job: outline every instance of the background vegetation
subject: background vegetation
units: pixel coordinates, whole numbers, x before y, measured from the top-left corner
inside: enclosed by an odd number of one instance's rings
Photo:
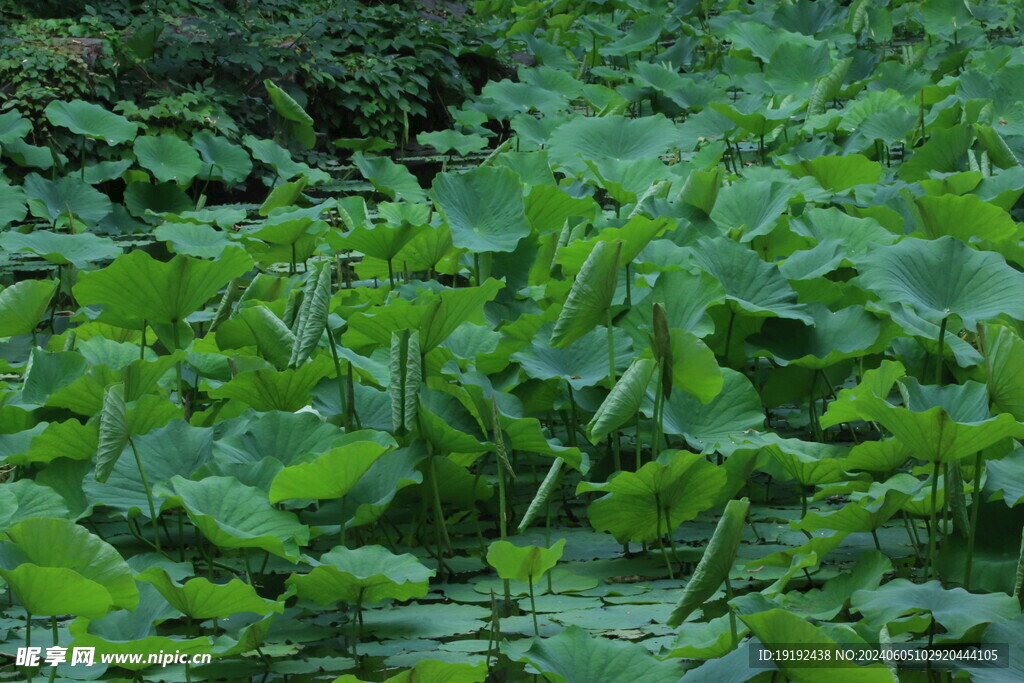
[[[463,4],[406,2],[373,3],[308,0],[272,0],[264,2],[201,0],[82,2],[21,2],[5,0],[0,15],[11,30],[5,33],[0,71],[2,107],[15,107],[38,123],[43,109],[51,100],[82,98],[120,112],[153,132],[174,131],[184,134],[206,131],[237,140],[247,134],[270,137],[274,130],[274,111],[261,84],[268,77],[281,86],[318,121],[318,134],[327,138],[373,135],[406,139],[417,132],[445,126],[450,120],[446,107],[460,102],[500,67],[487,40],[494,37]]]
[[[997,668],[976,648],[946,666],[882,661],[854,669],[823,661],[750,666],[752,648],[790,643],[941,646],[1024,642],[1024,506],[1024,258],[1019,221],[1024,184],[1024,55],[1017,2],[907,1],[485,0],[472,6],[280,2],[71,5],[7,3],[0,122],[0,436],[0,575],[7,598],[0,612],[3,657],[22,647],[96,647],[100,653],[213,653],[212,665],[8,666],[9,680],[458,681],[545,679],[553,681],[1021,680],[1024,663],[1015,647]]]

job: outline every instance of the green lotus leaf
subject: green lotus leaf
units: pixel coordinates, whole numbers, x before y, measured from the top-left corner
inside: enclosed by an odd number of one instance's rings
[[[840,390],[836,400],[830,403],[821,419],[822,426],[827,427],[844,422],[861,419],[858,413],[858,402],[862,397],[873,396],[883,398],[888,397],[899,378],[903,377],[906,373],[906,369],[901,363],[884,359],[879,366],[863,373],[860,383],[854,388]]]
[[[895,579],[876,589],[858,591],[852,595],[852,608],[861,613],[870,623],[881,627],[907,614],[926,613],[947,630],[939,639],[954,642],[979,625],[995,622],[1004,622],[1020,616],[1020,606],[1015,599],[1003,594],[972,594],[961,588],[945,589],[937,580],[917,585],[905,579]]]
[[[421,387],[417,399],[420,436],[440,452],[465,453],[474,453],[481,454],[489,451],[494,446],[488,442],[479,440],[471,434],[477,431],[473,425],[465,425],[460,418],[464,418],[455,398],[437,391]],[[456,428],[453,423],[458,424],[462,429]]]
[[[552,134],[550,142],[550,153],[552,160],[564,166],[574,167],[580,163],[578,158],[594,161],[605,159],[630,160],[654,157],[665,153],[674,146],[676,131],[674,123],[660,115],[630,119],[616,115],[598,117],[576,117],[556,129]]]
[[[276,143],[272,140],[261,140],[247,134],[243,139],[243,143],[251,151],[253,158],[273,168],[280,180],[286,181],[300,176],[305,178],[310,185],[330,181],[330,175],[319,169],[315,169],[306,164],[292,160],[290,152]]]
[[[902,163],[897,174],[901,179],[910,182],[926,179],[936,172],[945,173],[961,171],[965,157],[972,144],[974,135],[970,125],[956,125],[951,127],[935,129],[925,143],[914,149],[910,158]]]
[[[81,100],[67,102],[55,100],[49,103],[43,112],[51,124],[69,129],[73,133],[104,141],[111,146],[133,140],[137,135],[139,124],[130,121],[121,115],[115,114],[98,105]]]
[[[397,226],[406,223],[417,225],[429,223],[433,215],[431,207],[425,204],[405,202],[380,202],[377,206],[378,214],[388,225]],[[360,209],[365,210],[365,204],[355,205],[354,214],[350,214],[350,220],[360,216],[363,224],[368,222],[370,216],[362,215]],[[352,210],[353,205],[349,197],[348,208],[345,212]]]
[[[927,237],[933,239],[943,236],[951,236],[968,243],[979,240],[998,242],[1018,239],[1018,229],[1016,223],[1006,211],[973,195],[956,196],[950,193],[939,196],[921,196],[916,199],[916,204],[920,212],[922,228]]]
[[[588,517],[597,531],[609,531],[620,542],[651,542],[660,534],[671,534],[681,523],[692,519],[715,503],[719,491],[725,484],[725,472],[706,461],[697,453],[667,451],[655,462],[646,463],[636,472],[621,472],[605,483],[580,482],[576,493],[601,492],[606,494],[588,506]]]
[[[226,548],[258,548],[293,562],[299,558],[298,547],[309,542],[310,529],[299,522],[295,514],[273,508],[263,491],[242,484],[232,477],[211,476],[198,481],[189,481],[177,474],[169,481],[169,491],[173,493],[163,505],[164,509],[182,507],[194,525],[215,545]]]
[[[780,271],[785,278],[791,281],[806,281],[800,283],[802,291],[826,291],[824,287],[835,287],[828,281],[821,278],[831,273],[843,266],[846,259],[842,241],[835,239],[826,239],[810,249],[797,251],[793,253],[783,262],[779,266]],[[794,286],[800,287],[794,282]]]
[[[722,392],[724,384],[722,368],[718,364],[713,352],[701,340],[691,333],[676,329],[672,329],[669,336],[671,349],[671,377],[672,385],[696,397],[701,403],[706,404],[711,401]]]
[[[201,180],[215,180],[231,185],[239,183],[246,179],[252,171],[252,163],[249,155],[243,147],[234,144],[225,138],[202,132],[192,137],[191,143],[201,157],[202,165],[197,175]]]
[[[417,136],[417,140],[420,144],[432,147],[440,154],[447,154],[453,151],[463,156],[469,153],[479,151],[487,146],[487,139],[482,136],[474,134],[463,134],[449,128],[448,130],[436,131],[428,133],[421,133]]]
[[[882,334],[880,321],[859,306],[852,306],[833,312],[821,304],[810,304],[807,309],[814,321],[810,326],[794,320],[780,319],[767,319],[759,334],[747,338],[748,349],[768,352],[779,365],[794,365],[819,370],[830,367],[842,360],[859,357],[880,351],[889,340]]]
[[[984,489],[987,494],[1001,493],[1002,501],[1009,507],[1015,507],[1024,497],[1024,477],[1021,473],[1021,467],[1024,462],[1024,450],[1018,446],[1008,455],[1000,459],[987,460],[984,464],[986,473]]]
[[[554,186],[555,182],[549,162],[548,150],[533,150],[516,152],[506,151],[494,158],[494,164],[499,167],[507,168],[517,173],[524,185],[524,190],[530,191],[538,186]],[[539,229],[534,225],[535,230]]]
[[[102,584],[84,577],[79,573],[66,567],[48,567],[26,562],[10,569],[0,569],[0,574],[23,605],[34,615],[57,615],[70,614],[96,618],[106,614],[114,605],[107,589]]]
[[[575,469],[580,470],[583,466],[582,452],[578,448],[562,446],[557,439],[551,439],[546,436],[540,421],[535,418],[521,418],[515,419],[500,415],[500,422],[506,438],[509,450],[541,454],[556,458],[561,458],[569,465]]]
[[[797,177],[811,176],[815,178],[824,189],[839,193],[859,185],[879,183],[883,175],[883,169],[880,163],[858,154],[842,156],[821,156],[786,167]]]
[[[1009,413],[1019,420],[1024,420],[1024,341],[1008,327],[996,324],[984,326],[987,349],[986,362],[988,371],[987,384],[989,394],[994,405],[1001,410]]]
[[[343,337],[344,344],[355,348],[367,344],[389,344],[393,332],[405,329],[419,329],[421,352],[426,353],[442,342],[464,322],[483,322],[482,311],[486,303],[493,300],[504,284],[492,278],[477,287],[467,287],[455,289],[443,289],[437,293],[426,291],[419,292],[416,301],[410,303],[396,299],[386,305],[355,313],[348,320],[349,329]]]
[[[26,119],[16,110],[10,110],[0,115],[0,145],[4,145],[21,140],[32,130],[32,123]]]
[[[562,189],[552,185],[538,184],[530,191],[525,200],[525,211],[527,219],[533,231],[538,234],[554,231],[561,231],[567,219],[573,217],[592,218],[596,212],[597,206],[593,199],[588,197],[578,198],[571,197]]]
[[[247,237],[254,238],[271,244],[291,246],[308,236],[319,234],[327,230],[326,222],[319,220],[314,220],[308,217],[302,217],[294,219],[285,219],[270,217],[261,224],[257,224],[251,232],[247,233]]]
[[[542,335],[535,343],[512,355],[511,359],[517,361],[528,376],[540,379],[562,379],[578,390],[588,386],[594,386],[605,380],[609,374],[606,330],[595,328],[567,346],[560,348],[548,344]],[[623,366],[631,350],[628,338],[623,334],[614,334],[614,351],[618,366]]]
[[[273,104],[279,115],[290,121],[307,125],[311,127],[313,124],[313,120],[290,95],[267,78],[264,83]]]
[[[831,69],[829,46],[826,42],[818,42],[811,44],[794,41],[785,41],[774,50],[764,70],[764,78],[773,93],[803,97],[810,97],[818,79],[828,74]]]
[[[129,183],[124,196],[125,206],[133,216],[144,218],[153,222],[152,214],[175,214],[184,212],[194,208],[194,204],[179,186],[173,182],[155,183],[135,181]]]
[[[319,343],[328,323],[331,293],[331,277],[332,271],[328,264],[322,264],[309,275],[303,293],[303,300],[294,319],[295,333],[288,364],[294,368],[306,362]]]
[[[796,109],[795,103],[791,102],[787,105],[777,108],[765,108],[760,97],[753,96],[733,103],[715,101],[709,102],[709,108],[749,133],[759,137],[768,135],[786,123]]]
[[[617,381],[615,385],[598,409],[587,428],[588,437],[594,445],[604,440],[607,435],[637,417],[654,375],[656,365],[654,359],[644,358],[635,360]]]
[[[815,208],[805,211],[800,218],[790,221],[790,227],[794,233],[810,238],[821,244],[825,242],[834,242],[839,244],[843,258],[854,263],[859,261],[871,245],[878,244],[890,245],[899,238],[884,228],[875,220],[868,218],[855,218],[833,207],[826,209]]]
[[[901,467],[912,455],[912,451],[897,439],[886,439],[879,441],[871,441],[863,442],[851,448],[848,457],[844,459],[846,467],[849,471],[861,470],[877,472],[889,472]]]
[[[471,663],[467,662],[454,662],[440,661],[427,659],[418,661],[411,669],[399,673],[386,679],[385,683],[482,683],[488,675],[486,666],[486,662]],[[342,680],[346,677],[340,677],[334,683],[353,683]]]
[[[378,602],[385,599],[405,600],[424,596],[427,591],[429,578],[436,572],[423,566],[414,556],[409,554],[395,555],[379,545],[370,545],[355,549],[340,546],[322,555],[319,561],[313,561],[313,568],[307,574],[293,574],[286,582],[294,587],[298,595],[312,600],[321,606],[340,601],[355,605]]]
[[[814,486],[844,480],[849,463],[843,456],[848,452],[841,446],[804,441],[797,439],[778,439],[773,443],[768,443],[764,448],[764,452],[770,455],[797,481],[804,486]]]
[[[513,115],[520,112],[527,112],[535,110],[545,114],[554,114],[567,107],[568,103],[565,97],[557,93],[525,83],[518,83],[505,79],[497,82],[492,81],[482,88],[481,93],[482,97],[490,101],[488,111],[496,118],[509,118]]]
[[[213,651],[220,657],[228,657],[251,652],[265,645],[276,617],[276,613],[272,613],[264,617],[254,621],[249,618],[233,618],[227,629],[227,633],[218,640]],[[345,666],[353,661],[346,658],[341,657],[337,658],[329,658],[333,662]]]
[[[864,117],[856,131],[869,143],[875,140],[879,140],[888,146],[898,141],[904,140],[914,127],[915,123],[915,117],[913,113],[901,108],[896,108],[888,110],[870,113]]]
[[[517,661],[527,661],[539,671],[557,676],[566,683],[612,683],[626,679],[639,683],[669,683],[679,680],[679,671],[674,663],[656,660],[647,649],[636,643],[595,638],[582,628],[571,625],[556,636],[544,638],[534,638],[529,649],[511,656]]]
[[[428,271],[440,268],[447,269],[454,260],[456,253],[452,246],[450,229],[444,224],[438,227],[421,231],[399,250],[393,261],[391,274],[395,273],[393,265],[398,264],[409,271]],[[361,277],[383,279],[389,276],[386,261],[375,260],[371,257],[363,259],[355,270]],[[327,241],[331,242],[330,234]]]
[[[167,222],[157,228],[153,233],[157,239],[166,242],[174,253],[199,258],[208,258],[217,259],[233,242],[227,233],[208,225],[179,222]]]
[[[273,411],[265,413],[250,412],[226,424],[224,435],[214,442],[215,459],[225,462],[244,463],[255,463],[267,458],[273,458],[286,465],[292,464],[308,453],[321,453],[331,448],[340,435],[337,428],[325,423],[314,414]],[[376,433],[392,442],[388,434]]]
[[[165,426],[132,438],[149,486],[167,482],[176,475],[189,477],[211,459],[212,429],[193,427],[178,418]],[[90,504],[101,505],[114,512],[130,518],[139,515],[149,518],[149,511],[146,487],[139,475],[139,467],[129,449],[129,453],[121,453],[105,481],[101,482],[95,477],[88,477],[80,484]],[[157,507],[166,496],[154,491],[153,498]]]
[[[547,571],[553,568],[561,557],[566,541],[561,539],[549,548],[530,546],[521,547],[504,540],[494,541],[489,545],[486,557],[488,564],[495,568],[501,578],[523,582],[537,583]]]
[[[750,20],[733,22],[723,33],[730,42],[734,43],[734,49],[743,49],[748,51],[755,57],[765,62],[769,61],[772,55],[781,44],[787,41],[797,41],[803,44],[808,44],[812,45],[816,42],[810,37],[782,30],[767,23]]]
[[[24,280],[0,291],[0,337],[8,337],[32,332],[46,311],[56,289],[57,282],[49,280]]]
[[[690,332],[699,337],[704,337],[714,331],[714,325],[706,310],[715,304],[724,303],[726,295],[721,283],[713,276],[701,270],[662,272],[652,289],[651,300],[660,304],[664,310],[668,327]],[[622,320],[625,325],[645,326],[649,328],[651,324],[651,308],[646,306],[634,306]],[[634,338],[639,342],[646,339],[642,331],[638,335],[634,332]]]
[[[142,382],[133,386],[131,396],[126,394],[126,400],[133,402],[128,407],[128,425],[132,434],[142,434],[154,428],[165,425],[169,420],[180,415],[180,407],[167,401],[164,397],[151,393],[156,387],[157,383],[174,363],[181,360],[181,356],[172,354],[155,361],[135,361],[140,365],[126,372],[103,365],[93,367],[66,386],[56,389],[46,400],[46,405],[68,409],[80,415],[95,416],[102,408],[104,392],[109,385],[124,382],[129,373],[143,372]]]
[[[776,265],[763,262],[755,252],[734,241],[722,238],[703,238],[697,243],[693,263],[720,281],[725,290],[726,298],[740,310],[758,317],[780,317],[800,320],[812,325],[814,319],[796,299],[796,293],[781,275]]]
[[[565,71],[549,66],[541,66],[522,68],[518,71],[519,80],[539,88],[543,88],[570,97],[578,95],[582,88],[583,83]]]
[[[0,491],[0,527],[7,528],[23,520],[35,517],[64,518],[69,517],[69,511],[63,498],[53,489],[29,479],[22,479],[15,482],[8,482]]]
[[[423,482],[423,475],[418,466],[426,456],[425,450],[411,447],[389,451],[376,460],[348,493],[340,501],[343,511],[346,528],[362,526],[372,523],[381,517],[400,490]]]
[[[922,4],[918,11],[918,16],[923,26],[929,35],[951,38],[956,34],[958,27],[969,25],[975,17],[970,6],[962,6],[955,2],[950,2],[943,0],[932,0]]]
[[[750,504],[747,499],[729,501],[713,533],[706,549],[666,623],[671,626],[678,626],[684,622],[690,614],[713,595],[728,577],[733,565],[742,537]]]
[[[450,226],[454,246],[478,252],[512,252],[521,239],[532,233],[526,218],[522,193],[517,174],[508,169],[482,167],[462,174],[442,173],[436,177],[431,190],[432,197]]]
[[[724,657],[734,650],[734,646],[730,623],[730,619],[735,619],[734,615],[728,614],[702,622],[694,621],[686,622],[677,627],[677,636],[671,644],[666,646],[659,654],[674,657],[714,660],[721,662]],[[750,631],[745,625],[737,624],[737,636],[742,639]]]
[[[294,206],[302,197],[308,182],[307,177],[303,176],[294,181],[280,183],[274,186],[259,208],[259,215],[268,217],[273,211]],[[313,219],[308,216],[304,216],[295,221],[290,221],[292,225],[308,226]]]
[[[332,233],[328,238],[336,249],[343,250],[347,249],[356,251],[368,256],[389,261],[395,258],[407,244],[425,231],[431,229],[427,226],[404,223],[396,226],[388,225],[369,226],[365,225],[357,226],[344,235],[336,236]]]
[[[1024,632],[1024,617],[1017,617],[1010,620],[993,623],[986,628],[980,642],[986,645],[1017,642]],[[1024,661],[1016,649],[1011,647],[1007,669],[986,668],[977,670],[971,677],[981,683],[997,683],[1008,676],[1012,678],[1018,678],[1024,675]]]
[[[598,241],[577,274],[552,331],[551,344],[555,347],[565,347],[584,336],[600,323],[610,324],[610,308],[618,280],[617,275],[622,247],[622,242]]]
[[[112,207],[110,199],[90,186],[78,177],[65,176],[56,181],[45,179],[37,174],[33,173],[25,177],[23,187],[32,216],[47,220],[56,227],[68,226],[72,232],[83,232],[78,220],[90,226],[98,223],[111,213]]]
[[[123,159],[116,161],[105,161],[87,165],[84,170],[82,176],[85,181],[90,185],[94,185],[122,178],[127,170],[131,167],[132,161],[128,159]]]
[[[98,423],[83,424],[74,418],[63,422],[41,423],[37,425],[38,433],[33,430],[23,431],[19,433],[29,438],[23,448],[14,447],[14,451],[21,451],[7,456],[5,462],[16,465],[28,465],[32,463],[49,463],[58,458],[67,458],[71,460],[87,460],[92,458],[98,448]]]
[[[72,614],[94,618],[102,616],[115,607],[134,609],[139,599],[132,572],[115,548],[75,523],[65,519],[36,517],[24,520],[6,529],[5,534],[8,540],[0,542],[0,574],[10,585],[21,601],[31,613],[42,616]]]
[[[800,546],[788,547],[783,550],[771,553],[758,559],[749,561],[746,565],[746,569],[753,569],[759,566],[765,566],[785,568],[790,568],[795,564],[800,563],[802,558],[812,555],[821,558],[837,548],[849,534],[843,532],[839,532],[829,535],[813,536]]]
[[[384,607],[363,611],[363,620],[366,631],[379,638],[398,639],[423,638],[442,638],[460,634],[477,633],[485,624],[483,620],[489,616],[491,610],[475,605],[431,603],[411,603],[400,608]]]
[[[361,138],[338,138],[331,143],[342,149],[350,150],[360,152],[380,152],[395,148],[395,143],[376,136]]]
[[[675,392],[665,401],[664,414],[664,430],[666,434],[682,435],[692,447],[702,452],[710,452],[743,441],[750,435],[763,428],[764,416],[760,398],[748,379],[742,374],[727,368],[722,368],[723,388],[709,403],[703,403],[695,396],[686,392]],[[644,413],[651,415],[651,409],[645,406]]]
[[[121,254],[121,249],[110,239],[87,233],[81,234],[66,234],[41,230],[37,230],[27,234],[10,232],[0,235],[0,247],[8,251],[26,251],[37,255],[55,264],[66,265],[70,264],[80,268],[92,262],[114,259]]]
[[[912,378],[903,378],[899,385],[903,398],[904,406],[897,406],[874,393],[866,393],[853,399],[852,412],[856,419],[873,420],[881,424],[917,457],[935,463],[951,462],[973,454],[1009,436],[1024,437],[1024,426],[1007,413],[990,416],[986,386],[972,381],[962,385],[922,385]],[[831,426],[843,414],[829,411],[822,418],[822,426]]]
[[[924,487],[923,483],[911,477],[905,478],[898,475],[887,483],[876,482],[859,498],[848,503],[838,510],[822,514],[810,511],[801,520],[790,523],[795,529],[807,531],[826,529],[849,533],[875,531],[893,516],[919,491]]]
[[[393,199],[415,202],[421,202],[426,200],[426,194],[415,177],[408,170],[405,166],[395,164],[390,158],[377,156],[366,156],[357,151],[352,157],[353,161],[363,177],[370,181],[378,191]]]
[[[966,328],[973,329],[978,321],[994,318],[1004,313],[1017,318],[1024,318],[1024,275],[1010,268],[999,254],[976,251],[959,240],[946,236],[935,240],[905,239],[893,246],[872,249],[859,265],[861,286],[879,295],[882,299],[899,305],[909,312],[929,322],[937,324],[951,315],[959,316]]]
[[[199,619],[226,618],[235,614],[248,612],[263,615],[273,612],[283,612],[283,603],[260,597],[252,586],[237,579],[233,579],[223,584],[215,584],[203,577],[194,578],[182,583],[177,582],[162,567],[152,567],[137,575],[136,580],[147,582],[154,586],[165,599],[177,610],[189,617]]]
[[[818,78],[808,101],[807,112],[808,123],[813,117],[824,114],[829,101],[835,99],[839,94],[853,64],[853,57],[847,57],[833,64],[828,73]],[[809,34],[817,33],[817,29],[810,29]]]
[[[373,442],[365,441],[347,444],[330,450],[310,462],[284,468],[275,477],[270,489],[269,498],[272,503],[290,499],[327,499],[340,498],[355,486],[359,479],[386,451],[386,447]]]
[[[213,398],[237,399],[258,411],[271,411],[276,410],[292,412],[310,404],[310,394],[319,381],[333,372],[333,366],[328,358],[319,355],[311,361],[293,369],[278,370],[274,369],[260,369],[241,372],[226,383],[210,390],[209,395]]]
[[[135,139],[134,150],[138,163],[144,168],[152,172],[159,182],[174,182],[180,186],[186,185],[202,171],[202,162],[197,151],[186,142],[173,135],[145,136]]]
[[[315,134],[313,128],[313,120],[297,102],[286,92],[275,84],[269,79],[265,79],[264,84],[274,108],[282,120],[285,129],[297,140],[307,148],[312,149],[315,145]]]
[[[790,201],[797,194],[792,184],[778,181],[750,180],[744,179],[722,189],[710,213],[711,217],[723,232],[736,229],[742,236],[742,241],[748,242],[758,236],[767,234],[773,230],[779,217],[787,211]]]
[[[827,580],[821,589],[812,589],[804,593],[793,591],[785,595],[783,599],[787,608],[797,614],[821,620],[831,620],[843,609],[848,606],[851,596],[859,590],[869,591],[877,589],[886,574],[892,571],[893,567],[889,558],[877,550],[864,551],[850,570]]]
[[[640,16],[627,33],[611,43],[604,45],[600,48],[600,53],[611,56],[621,56],[637,52],[641,52],[658,40],[664,28],[661,18],[654,13]]]
[[[0,414],[4,419],[5,425],[10,434],[5,434],[3,439],[0,439],[0,457],[13,461],[22,458],[29,449],[32,441],[46,429],[47,425],[44,421],[31,426],[31,414],[23,408],[13,406],[4,410],[0,410]]]
[[[95,475],[97,482],[104,483],[119,460],[122,451],[128,444],[130,437],[128,425],[123,384],[113,384],[104,389],[99,428]]]
[[[641,159],[623,160],[615,159],[587,160],[583,163],[587,169],[585,175],[593,178],[597,186],[605,190],[610,198],[621,204],[640,203],[645,197],[650,200],[660,199],[670,191],[669,182],[675,179],[672,169],[658,157],[650,157]],[[640,216],[633,216],[634,220]]]
[[[56,163],[66,163],[67,157],[55,152],[51,148],[31,145],[22,140],[16,140],[2,145],[2,151],[7,156],[18,166],[46,170],[51,169]]]
[[[563,267],[563,273],[577,274],[596,244],[603,241],[622,244],[620,259],[621,264],[631,263],[650,242],[656,236],[668,227],[672,227],[666,219],[652,220],[640,215],[631,217],[622,227],[604,229],[592,239],[575,241],[564,247],[559,248],[555,261]]]
[[[109,266],[100,270],[82,274],[74,289],[75,296],[82,305],[101,304],[105,312],[123,322],[133,322],[129,327],[140,328],[143,320],[153,323],[176,324],[203,306],[228,282],[249,270],[252,262],[242,249],[235,247],[226,250],[217,261],[204,261],[180,255],[167,262],[159,262],[142,250],[136,250],[119,257]]]
[[[766,649],[775,646],[793,648],[802,645],[814,647],[834,646],[838,643],[819,627],[812,625],[801,617],[782,609],[772,609],[763,612],[739,616]],[[899,679],[881,663],[864,666],[835,667],[831,661],[811,660],[795,664],[779,658],[778,666],[790,680],[802,683],[820,681],[824,677],[837,683],[858,683],[862,681],[874,683],[890,683]],[[856,637],[850,632],[849,636],[854,643]]]
[[[187,639],[181,639],[158,635],[156,625],[180,615],[151,585],[143,583],[139,587],[140,601],[134,611],[119,610],[111,612],[99,619],[77,618],[67,626],[75,647],[95,647],[110,655],[180,651],[182,653],[194,654],[210,652],[211,647],[210,638],[206,636]],[[122,662],[119,667],[131,670],[140,670],[151,666],[144,658],[142,663]]]
[[[24,220],[28,212],[24,190],[19,186],[9,184],[5,181],[0,180],[0,228],[5,228],[12,223],[18,223]]]

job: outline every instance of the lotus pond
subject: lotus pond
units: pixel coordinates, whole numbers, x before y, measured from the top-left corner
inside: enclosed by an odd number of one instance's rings
[[[1024,569],[1024,250],[1019,222],[1024,184],[1024,51],[1018,2],[611,0],[600,2],[484,0],[474,10],[491,21],[498,48],[529,63],[450,111],[451,128],[419,135],[420,156],[377,138],[326,141],[286,84],[263,84],[279,125],[275,139],[172,134],[83,100],[51,101],[40,120],[9,109],[0,114],[0,366],[1,680],[118,681],[761,681],[1024,680]],[[945,667],[883,661],[854,668],[823,660],[750,665],[759,646],[1010,645],[999,667],[961,660]],[[111,656],[175,653],[167,666]],[[96,655],[92,665],[71,662],[82,647]]]

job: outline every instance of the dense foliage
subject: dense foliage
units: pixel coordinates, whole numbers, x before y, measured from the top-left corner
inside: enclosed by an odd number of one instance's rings
[[[486,0],[475,5],[507,57],[525,65],[449,110],[451,126],[416,136],[435,155],[396,163],[379,137],[342,140],[342,161],[294,157],[333,125],[331,106],[259,71],[265,123],[163,127],[116,103],[100,82],[46,80],[61,92],[19,97],[0,117],[0,237],[6,287],[0,291],[1,574],[8,600],[0,618],[5,656],[24,646],[97,647],[97,653],[212,653],[212,664],[19,667],[13,676],[74,680],[425,680],[706,681],[931,680],[942,675],[989,682],[1023,678],[1024,514],[1024,255],[1019,224],[1024,183],[1024,52],[1018,3],[951,0],[823,2]],[[784,644],[899,645],[1012,644],[999,669],[962,658],[951,663],[879,662],[848,669],[823,660],[750,665],[752,648]],[[188,67],[168,8],[143,69]],[[291,11],[287,3],[223,3],[224,27],[253,11]],[[299,41],[337,64],[326,28]],[[108,7],[97,21],[132,23]],[[240,83],[212,87],[211,101]]]
[[[261,85],[266,78],[275,81],[318,119],[318,132],[329,139],[371,134],[390,138],[407,138],[419,130],[443,127],[451,120],[446,107],[459,105],[496,65],[493,48],[483,41],[491,35],[460,5],[449,3],[460,15],[452,15],[444,2],[432,13],[417,1],[363,4],[354,0],[273,0],[269,2],[223,2],[211,0],[173,0],[166,2],[113,1],[93,4],[7,0],[0,4],[0,16],[11,29],[0,40],[0,108],[15,107],[38,123],[43,109],[51,100],[84,98],[105,105],[144,125],[148,131],[212,132],[234,138],[249,134],[269,137],[274,132],[275,112]]]

